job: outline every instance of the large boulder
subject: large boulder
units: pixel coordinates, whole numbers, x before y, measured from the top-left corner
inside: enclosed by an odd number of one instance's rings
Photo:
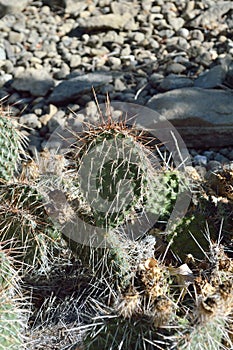
[[[186,88],[184,89],[178,89],[155,95],[148,101],[147,106],[148,107],[155,110],[173,124],[183,138],[188,147],[218,147],[233,146],[233,92],[229,91],[197,88]]]

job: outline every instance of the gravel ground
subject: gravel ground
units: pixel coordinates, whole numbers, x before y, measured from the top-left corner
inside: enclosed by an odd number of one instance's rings
[[[64,125],[66,120],[71,114],[70,109],[76,112],[88,105],[92,106],[93,96],[91,89],[94,87],[100,103],[105,102],[107,91],[112,101],[116,100],[144,105],[154,96],[179,88],[233,90],[233,1],[204,0],[186,1],[182,0],[164,1],[121,1],[100,0],[84,1],[36,1],[22,1],[20,9],[10,0],[9,7],[3,9],[0,24],[0,97],[8,96],[7,102],[12,105],[13,112],[19,119],[30,139],[30,151],[42,149],[46,141],[57,126]],[[194,165],[207,165],[211,160],[223,164],[233,160],[233,144],[229,144],[222,148],[205,146],[201,145],[189,151],[194,158]]]

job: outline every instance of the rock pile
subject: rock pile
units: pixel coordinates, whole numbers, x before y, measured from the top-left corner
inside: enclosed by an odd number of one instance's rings
[[[70,109],[76,112],[93,100],[92,87],[94,87],[100,102],[104,102],[108,91],[111,101],[115,100],[146,105],[162,114],[177,126],[188,147],[198,149],[217,147],[228,149],[227,157],[232,158],[233,102],[233,2],[213,0],[183,0],[157,1],[121,0],[117,1],[103,0],[84,1],[64,0],[26,0],[18,2],[9,0],[0,0],[0,97],[8,96],[7,102],[13,105],[13,113],[20,116],[20,122],[26,127],[30,127],[31,148],[35,147],[40,148],[44,138],[48,138],[55,126],[64,124],[65,120],[71,114]]]

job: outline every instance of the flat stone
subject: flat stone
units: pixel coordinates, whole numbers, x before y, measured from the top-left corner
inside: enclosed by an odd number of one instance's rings
[[[26,91],[30,92],[32,96],[45,96],[48,92],[54,85],[54,81],[53,80],[49,74],[45,69],[38,69],[30,68],[18,75],[11,85],[12,87],[18,91]]]
[[[193,80],[190,79],[185,76],[176,75],[174,74],[170,74],[162,80],[158,87],[159,90],[165,91],[182,88],[187,87],[192,87],[193,85]]]
[[[204,166],[207,165],[207,157],[202,155],[196,155],[194,158],[194,164],[196,165],[200,165]]]
[[[63,81],[55,87],[48,100],[50,104],[51,103],[57,105],[62,105],[76,100],[82,94],[86,92],[91,92],[92,87],[96,87],[104,85],[110,83],[113,79],[112,75],[110,74],[95,72],[97,73],[90,73],[83,75],[77,76]]]
[[[41,127],[41,123],[38,118],[36,114],[32,113],[28,113],[30,114],[25,114],[21,116],[19,121],[20,123],[32,128],[39,128]]]
[[[78,13],[82,12],[86,7],[87,9],[87,2],[83,1],[71,0],[63,0],[66,4],[65,12],[68,13],[72,14],[73,13]],[[50,3],[51,0],[49,0]]]
[[[179,74],[185,71],[186,69],[187,68],[183,65],[179,63],[172,63],[168,65],[166,70],[168,74],[169,73],[172,73]]]
[[[227,91],[211,89],[193,88],[187,88],[183,89],[178,89],[169,91],[162,94],[158,94],[152,97],[147,103],[147,107],[153,109],[173,124],[184,139],[188,147],[196,148],[233,146],[233,140],[232,136],[233,132],[233,95],[231,91]]]
[[[185,22],[183,18],[179,17],[179,18],[173,16],[169,16],[168,18],[168,22],[172,27],[175,31],[177,31],[181,28],[182,28]]]
[[[6,52],[4,48],[5,47],[0,46],[0,61],[2,61],[6,60]]]
[[[205,72],[198,77],[194,82],[194,86],[196,87],[207,88],[214,88],[220,85],[224,82],[226,75],[226,71],[222,65],[218,65],[208,70],[210,71]]]
[[[224,23],[224,15],[228,12],[233,9],[233,2],[231,1],[218,1],[217,3],[212,6],[211,6],[205,11],[201,13],[198,17],[191,21],[190,26],[195,28],[196,27],[202,27],[210,29],[213,29],[217,28],[219,23]]]
[[[164,77],[162,74],[156,73],[154,73],[149,77],[149,81],[152,87],[157,88],[162,81],[163,81]]]
[[[75,68],[79,66],[81,63],[81,56],[77,54],[73,55],[72,54],[70,61],[70,66],[71,68]]]
[[[110,5],[111,9],[113,13],[113,14],[118,15],[123,15],[126,13],[131,13],[131,16],[133,16],[137,15],[140,9],[140,8],[139,4],[135,3],[134,2],[133,7],[130,2],[123,2],[112,1]]]
[[[0,18],[8,14],[20,12],[25,9],[28,4],[29,4],[29,0],[22,0],[18,1],[12,0],[0,0]]]
[[[16,44],[23,41],[24,37],[24,34],[22,32],[18,33],[20,32],[11,31],[9,34],[8,38],[10,43],[12,44]]]
[[[44,4],[56,9],[61,9],[61,8],[65,9],[65,12],[68,13],[75,13],[80,12],[86,9],[87,8],[87,4],[85,1],[69,0],[43,0],[43,4]]]
[[[137,25],[133,21],[132,23],[133,18],[131,13],[127,12],[122,15],[118,14],[110,14],[95,16],[91,17],[86,20],[82,21],[81,25],[83,29],[87,29],[90,30],[107,28],[116,29],[122,29],[126,28],[129,30],[135,30],[137,29]]]

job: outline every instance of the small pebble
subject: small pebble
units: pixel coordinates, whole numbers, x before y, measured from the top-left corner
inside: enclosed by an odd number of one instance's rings
[[[199,155],[195,155],[194,158],[194,164],[197,165],[201,165],[206,166],[207,164],[207,157],[205,156]]]

